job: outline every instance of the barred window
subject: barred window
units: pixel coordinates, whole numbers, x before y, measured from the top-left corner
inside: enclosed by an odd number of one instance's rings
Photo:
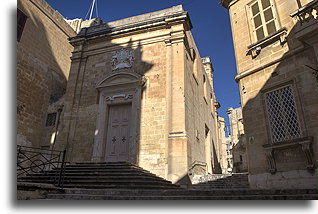
[[[47,128],[49,126],[54,126],[55,125],[57,113],[49,113],[47,116],[46,124]]]
[[[251,13],[251,18],[253,26],[254,26],[253,31],[256,38],[256,42],[272,34],[276,31],[278,27],[278,23],[274,12],[274,6],[271,0],[257,0],[255,1],[254,1],[249,5]]]
[[[291,86],[286,86],[288,87],[281,88],[277,90],[269,92],[265,94],[265,99],[268,117],[269,119],[272,142],[275,143],[293,139],[301,137],[301,131],[297,114],[294,98],[293,92]]]

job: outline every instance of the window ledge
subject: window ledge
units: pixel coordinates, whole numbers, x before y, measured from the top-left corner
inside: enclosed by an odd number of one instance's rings
[[[266,149],[273,149],[278,148],[287,147],[299,144],[302,145],[300,144],[310,143],[314,140],[313,139],[312,137],[305,137],[301,138],[297,138],[292,140],[281,142],[280,142],[273,144],[267,144],[263,145],[263,148]]]
[[[250,45],[247,47],[248,51],[256,50],[258,47],[262,47],[266,45],[268,43],[275,39],[275,38],[280,37],[280,43],[283,44],[285,43],[287,32],[287,28],[285,27],[278,30],[274,33],[260,40],[255,43]]]
[[[263,145],[269,166],[269,172],[273,174],[275,174],[277,170],[276,166],[276,162],[274,154],[273,150],[277,149],[287,147],[295,145],[301,145],[301,148],[306,158],[306,166],[307,170],[311,173],[314,173],[315,169],[315,160],[314,156],[312,152],[311,145],[313,141],[313,137],[308,136],[308,137],[299,138],[288,141],[276,143],[274,144],[267,144]]]

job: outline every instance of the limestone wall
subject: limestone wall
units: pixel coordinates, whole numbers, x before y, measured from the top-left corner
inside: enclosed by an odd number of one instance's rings
[[[232,146],[233,170],[233,172],[246,172],[248,171],[246,147],[246,139],[244,133],[244,124],[242,112],[242,108],[240,107],[238,108],[234,108],[236,109],[230,108],[228,109],[227,113],[229,117],[230,125],[230,131]]]
[[[65,97],[65,108],[58,137],[57,148],[67,149],[67,160],[72,162],[93,161],[105,161],[104,133],[107,121],[101,122],[107,114],[104,110],[103,103],[114,98],[105,97],[97,86],[102,83],[106,77],[130,73],[140,77],[143,82],[136,88],[127,89],[133,96],[125,98],[118,85],[109,86],[112,92],[111,97],[115,97],[124,102],[133,102],[132,114],[136,116],[133,125],[134,132],[130,139],[131,150],[137,150],[130,152],[135,157],[128,157],[135,163],[151,172],[175,182],[187,177],[190,164],[195,160],[205,162],[211,158],[208,151],[211,141],[205,141],[206,127],[210,130],[210,139],[215,136],[212,122],[210,93],[206,94],[204,99],[203,82],[203,75],[205,75],[207,92],[211,86],[190,32],[191,24],[186,14],[181,7],[174,7],[157,13],[154,17],[148,14],[149,21],[134,17],[110,23],[114,28],[110,29],[107,22],[98,26],[94,26],[80,32],[77,37],[71,38],[71,43],[74,47],[70,76]],[[118,69],[114,69],[114,56],[119,51],[132,51],[129,63]],[[197,63],[197,78],[193,78],[193,62],[189,57],[189,43],[198,56]],[[161,22],[165,17],[169,17],[165,22]],[[138,94],[140,89],[140,99]]]
[[[50,145],[50,134],[47,135],[45,128],[46,115],[49,104],[54,101],[65,92],[66,84],[68,77],[70,65],[70,58],[73,48],[68,41],[68,37],[76,35],[75,33],[59,13],[50,7],[45,1],[39,0],[30,0],[22,1],[18,0],[18,7],[27,17],[21,39],[17,44],[17,106],[18,110],[17,119],[17,132],[19,139],[18,144],[38,147]],[[52,133],[52,129],[47,131]]]
[[[250,187],[256,189],[307,189],[311,188],[313,189],[317,188],[317,181],[316,177],[312,175],[312,174],[305,170],[292,170],[290,171],[282,172],[278,172],[274,175],[273,175],[269,173],[264,173],[252,175],[249,175],[249,179]]]
[[[317,101],[317,73],[312,68],[317,68],[317,28],[314,12],[307,14],[305,22],[296,18],[292,18],[291,14],[301,11],[306,4],[313,1],[290,1],[280,0],[270,1],[276,24],[276,31],[261,40],[256,40],[253,20],[251,16],[251,4],[256,1],[240,0],[238,1],[231,1],[228,7],[230,15],[237,66],[237,73],[236,80],[239,86],[243,111],[244,126],[247,144],[249,171],[255,182],[260,176],[256,176],[271,171],[273,175],[269,174],[268,178],[272,183],[267,186],[276,186],[275,173],[279,174],[296,170],[303,170],[316,171],[310,175],[315,180],[318,172],[314,169],[317,165],[317,123],[316,119],[317,111],[316,105]],[[301,131],[299,138],[274,145],[272,138],[272,132],[267,109],[265,95],[270,92],[287,86],[292,88],[296,115]],[[306,186],[312,188],[309,184],[302,181],[304,185],[299,185],[299,188]],[[291,105],[286,103],[282,105]]]
[[[213,101],[212,81],[211,83],[212,77],[209,77],[202,63],[201,58],[195,44],[192,36],[190,32],[188,32],[187,40],[188,38],[189,47],[185,46],[185,99],[186,131],[188,138],[188,144],[189,151],[188,156],[190,157],[188,161],[189,166],[195,161],[207,162],[208,172],[212,174],[212,164],[211,160],[212,156],[212,139],[216,139],[216,130],[214,124],[215,112],[212,111],[214,99]],[[190,52],[192,47],[194,53]]]

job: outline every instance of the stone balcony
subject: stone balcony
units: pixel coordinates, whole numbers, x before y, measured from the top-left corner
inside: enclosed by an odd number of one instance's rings
[[[290,16],[294,19],[295,23],[295,37],[300,40],[305,42],[308,43],[306,40],[310,39],[314,37],[317,37],[317,0],[314,0],[306,5],[290,14]]]

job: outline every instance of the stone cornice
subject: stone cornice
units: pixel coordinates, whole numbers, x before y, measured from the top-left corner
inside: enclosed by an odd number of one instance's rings
[[[179,7],[178,10],[173,11],[169,13],[163,13],[162,15],[158,15],[153,18],[150,15],[148,19],[141,20],[138,16],[129,18],[125,21],[120,20],[95,26],[92,26],[88,28],[83,28],[77,36],[70,39],[71,43],[74,39],[75,41],[79,38],[83,38],[87,39],[98,36],[111,36],[124,34],[145,29],[149,30],[151,28],[164,27],[173,25],[181,23],[185,24],[185,30],[191,30],[192,26],[188,13]],[[137,20],[134,22],[135,18]],[[143,14],[146,15],[148,14]],[[142,16],[144,15],[139,15]]]
[[[228,9],[234,4],[240,0],[221,0],[219,3],[219,4],[227,9]]]
[[[261,70],[266,68],[274,64],[278,63],[284,59],[288,58],[305,50],[304,47],[300,47],[288,52],[282,56],[270,62],[260,66],[259,67],[244,71],[235,76],[235,81],[238,82],[242,79]]]

